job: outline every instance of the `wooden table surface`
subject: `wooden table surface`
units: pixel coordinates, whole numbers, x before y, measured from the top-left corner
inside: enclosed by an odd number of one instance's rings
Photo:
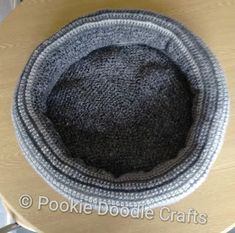
[[[235,0],[196,0],[192,1],[184,0],[146,0],[142,1],[130,0],[47,0],[24,0],[0,25],[0,196],[19,222],[40,232],[55,233],[74,233],[86,233],[90,232],[103,233],[109,232],[116,233],[122,232],[135,233],[157,233],[181,233],[208,232],[213,233],[220,232],[231,225],[235,223]],[[169,207],[173,210],[186,213],[191,207],[200,213],[207,213],[208,221],[205,225],[174,222],[164,222],[159,219],[159,209],[155,210],[154,220],[140,219],[107,216],[99,216],[95,212],[90,215],[73,213],[51,212],[47,207],[37,210],[37,200],[40,195],[46,196],[51,200],[61,202],[65,199],[49,187],[34,171],[27,162],[22,154],[16,141],[11,119],[11,108],[12,98],[17,81],[26,62],[34,48],[41,42],[57,31],[63,26],[79,16],[104,8],[140,8],[155,11],[174,18],[183,23],[206,42],[218,58],[224,68],[229,89],[231,104],[230,118],[224,144],[217,160],[212,169],[206,182],[192,194],[183,200]],[[19,206],[19,197],[23,194],[31,195],[34,201],[31,208],[25,209]]]

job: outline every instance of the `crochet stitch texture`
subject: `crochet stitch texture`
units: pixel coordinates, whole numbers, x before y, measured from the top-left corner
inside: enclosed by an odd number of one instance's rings
[[[181,199],[197,188],[205,179],[222,143],[228,116],[228,94],[223,72],[215,58],[203,42],[182,25],[170,18],[146,11],[116,10],[98,12],[75,20],[40,45],[33,53],[24,69],[15,94],[13,109],[13,120],[19,143],[27,159],[36,171],[55,189],[68,198],[78,202],[91,204],[95,208],[102,202],[106,203],[108,208],[112,206],[134,208],[138,206],[145,208],[152,208],[172,203]]]

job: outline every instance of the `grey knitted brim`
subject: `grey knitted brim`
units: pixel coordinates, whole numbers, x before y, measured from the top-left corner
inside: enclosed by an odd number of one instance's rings
[[[13,120],[19,143],[27,159],[33,167],[52,187],[65,196],[77,202],[90,204],[97,209],[100,203],[106,203],[108,207],[147,208],[158,207],[178,201],[196,189],[205,179],[222,143],[228,116],[228,96],[223,72],[214,57],[204,43],[183,26],[172,19],[151,12],[122,10],[120,11],[102,11],[75,20],[44,42],[34,51],[23,72],[16,91],[13,109]]]

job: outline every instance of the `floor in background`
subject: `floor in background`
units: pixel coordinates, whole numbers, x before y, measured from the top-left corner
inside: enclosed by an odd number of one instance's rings
[[[3,206],[2,205],[1,201],[0,203],[0,228],[6,225],[6,220],[7,222],[6,218],[6,214]]]
[[[7,214],[3,205],[2,204],[1,200],[0,203],[0,229],[5,226],[11,223],[8,222],[7,215]],[[32,233],[32,232],[22,228],[18,229],[10,232],[13,233]]]
[[[11,10],[15,8],[16,6],[20,1],[21,0],[0,0],[0,22],[9,14]]]

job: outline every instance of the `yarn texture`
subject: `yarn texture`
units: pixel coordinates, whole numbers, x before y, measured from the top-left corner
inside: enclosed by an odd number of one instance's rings
[[[182,25],[174,20],[155,13],[138,10],[105,10],[77,19],[63,28],[36,48],[25,67],[17,87],[13,105],[13,121],[19,143],[28,161],[39,174],[56,190],[66,197],[76,202],[89,204],[96,209],[101,201],[108,208],[115,206],[119,208],[126,207],[130,209],[138,207],[148,209],[173,203],[181,199],[196,189],[205,179],[217,155],[222,144],[229,113],[229,100],[223,72],[215,57],[201,40]]]

